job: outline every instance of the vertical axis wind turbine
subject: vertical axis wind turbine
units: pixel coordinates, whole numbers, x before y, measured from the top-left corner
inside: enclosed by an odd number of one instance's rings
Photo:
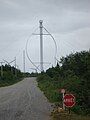
[[[34,61],[33,63],[29,56],[27,50],[27,46],[29,38],[28,40],[27,38],[26,49],[26,54],[29,60],[36,68],[37,69],[42,72],[44,71],[43,63],[44,65],[43,58],[43,35],[47,35],[51,36],[52,40],[54,41],[55,47],[55,61],[56,61],[57,45],[56,42],[53,36],[52,37],[52,33],[51,35],[50,33],[43,25],[43,20],[40,20],[39,23],[40,33],[39,34],[33,33],[32,32],[31,36],[34,35],[39,35],[40,37],[40,70],[34,63]],[[47,33],[43,33],[43,28],[46,32]],[[55,62],[55,63],[56,63],[57,62]]]

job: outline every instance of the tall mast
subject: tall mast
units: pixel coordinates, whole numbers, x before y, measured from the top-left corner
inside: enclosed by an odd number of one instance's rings
[[[43,24],[42,26],[43,21],[41,20],[39,21],[40,25],[40,65],[41,73],[43,70]]]
[[[25,74],[25,50],[23,50],[23,71]]]

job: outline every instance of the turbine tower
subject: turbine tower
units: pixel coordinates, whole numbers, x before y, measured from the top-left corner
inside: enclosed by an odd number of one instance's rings
[[[23,71],[25,74],[25,50],[23,50]]]
[[[39,21],[40,25],[40,65],[41,73],[43,70],[43,24],[42,26],[43,21],[41,20]]]

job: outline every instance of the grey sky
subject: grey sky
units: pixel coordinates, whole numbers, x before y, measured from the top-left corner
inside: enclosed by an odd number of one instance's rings
[[[44,21],[43,24],[49,31],[54,37],[57,43],[58,50],[57,55],[58,60],[61,56],[64,56],[72,52],[84,50],[88,50],[90,47],[90,0],[0,0],[0,52],[0,60],[5,59],[10,62],[16,55],[17,59],[17,63],[19,66],[21,70],[23,70],[22,61],[22,52],[24,48],[25,50],[25,45],[29,35],[39,26],[39,20],[41,19]],[[51,62],[53,65],[54,63],[53,57],[54,58],[53,54],[55,50],[53,41],[49,38],[51,37],[48,37],[44,38],[44,61],[47,62]],[[39,50],[39,37],[32,37],[28,44],[28,49],[29,55],[32,59],[34,61],[39,61],[39,55],[40,57]],[[27,58],[26,60],[26,70],[30,72],[30,67],[33,68],[33,66],[29,62]],[[44,65],[47,66],[49,65]]]

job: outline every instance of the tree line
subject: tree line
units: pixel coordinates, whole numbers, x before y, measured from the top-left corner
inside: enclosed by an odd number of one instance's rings
[[[73,93],[76,97],[76,104],[74,108],[72,108],[74,112],[82,114],[90,114],[90,81],[90,50],[88,51],[84,51],[73,53],[69,55],[65,56],[67,57],[62,57],[57,64],[57,66],[55,67],[50,68],[38,76],[38,80],[37,78],[40,87],[45,93],[47,97],[48,97],[50,101],[55,102],[59,102],[61,100],[62,96],[58,91],[58,89],[64,88],[66,91],[66,93]]]
[[[11,66],[6,64],[1,66],[0,67],[0,87],[2,87],[6,86],[11,85],[19,81],[23,78],[23,73],[18,69],[13,66]]]

